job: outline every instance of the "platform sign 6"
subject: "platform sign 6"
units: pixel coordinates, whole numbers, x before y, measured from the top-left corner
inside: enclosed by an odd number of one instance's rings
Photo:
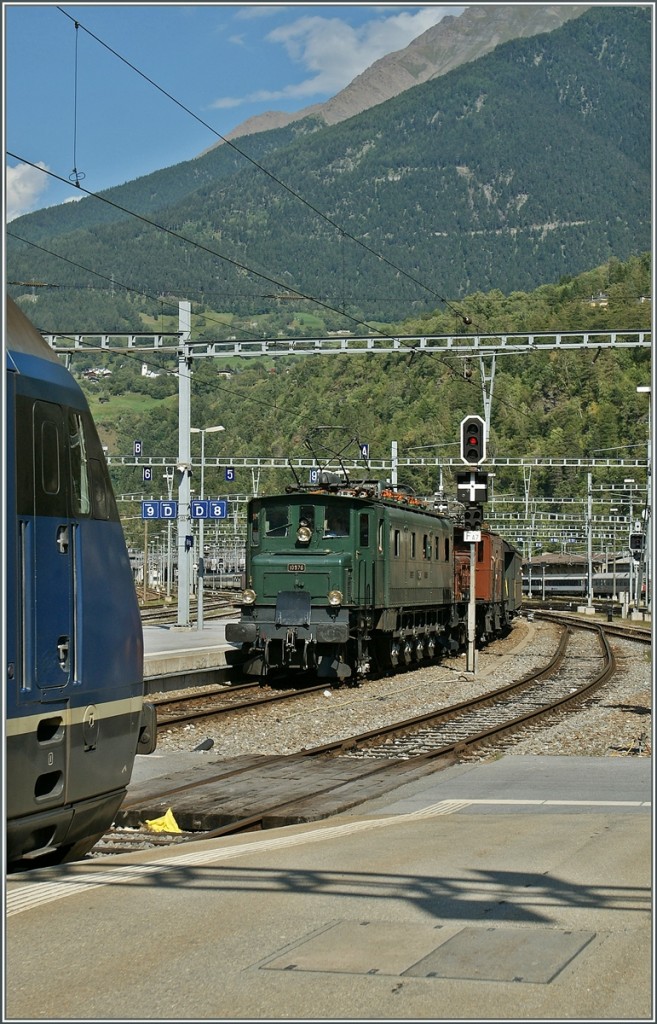
[[[143,481],[148,482],[152,481],[152,467],[143,467]]]
[[[235,471],[234,467],[225,467],[225,479],[228,483],[235,480]]]
[[[205,498],[200,500],[195,500],[191,502],[190,511],[191,518],[196,519],[208,519],[209,503]]]
[[[137,457],[142,455],[142,440],[134,440],[134,456]]]
[[[160,516],[160,501],[142,501],[142,519],[146,520],[151,519],[158,519]]]
[[[228,510],[226,500],[209,500],[209,518],[214,519],[223,519],[227,518]]]
[[[174,519],[177,517],[178,509],[178,503],[174,501],[161,501],[160,514],[162,519]]]

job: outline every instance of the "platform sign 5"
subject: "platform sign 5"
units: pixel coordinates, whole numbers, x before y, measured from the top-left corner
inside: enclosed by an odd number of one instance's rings
[[[224,500],[209,500],[209,518],[214,519],[226,519],[228,514],[227,502]]]
[[[209,507],[209,502],[204,499],[199,500],[195,500],[191,502],[190,511],[191,518],[196,519],[204,519],[208,518]]]
[[[151,519],[158,519],[160,516],[160,501],[142,501],[142,519],[146,520]]]
[[[225,479],[228,483],[235,480],[235,471],[234,467],[225,467]]]
[[[173,519],[177,518],[178,508],[178,503],[175,501],[161,501],[160,514],[162,519]]]

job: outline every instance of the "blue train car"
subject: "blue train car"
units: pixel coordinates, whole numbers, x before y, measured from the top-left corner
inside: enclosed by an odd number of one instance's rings
[[[149,753],[156,743],[154,710],[143,702],[143,639],[138,605],[130,564],[102,448],[83,393],[68,370],[13,301],[8,298],[5,345],[6,360],[5,501],[6,557],[5,588],[6,628],[6,771],[5,775],[6,857],[8,867],[64,861],[83,856],[110,824],[125,795],[137,751]]]

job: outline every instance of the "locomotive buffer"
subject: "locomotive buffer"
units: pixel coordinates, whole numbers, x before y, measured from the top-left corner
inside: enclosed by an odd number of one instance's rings
[[[482,504],[487,501],[487,474],[478,472],[474,467],[480,465],[486,457],[486,423],[480,416],[474,414],[465,417],[461,422],[461,460],[472,468],[471,473],[457,474],[457,497],[465,506],[463,540],[470,543],[470,579],[468,613],[468,637],[466,670],[474,673],[476,669],[476,648],[475,644],[476,626],[476,555],[475,546],[481,539],[481,527],[483,519],[483,511]]]

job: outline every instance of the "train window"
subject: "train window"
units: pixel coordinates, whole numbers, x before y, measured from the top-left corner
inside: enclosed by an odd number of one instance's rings
[[[359,519],[359,545],[362,547],[369,547],[369,517],[367,513],[361,513]]]
[[[277,505],[272,507],[265,506],[265,533],[267,537],[287,537],[290,525],[289,518],[289,508]]]
[[[415,532],[411,532],[410,537],[410,544],[411,548],[410,557],[415,560],[416,554],[416,536]]]
[[[45,419],[41,424],[40,450],[41,458],[41,485],[44,493],[50,495],[59,494],[60,488],[59,435],[56,423]]]
[[[430,559],[431,555],[431,540],[429,536],[425,534],[423,538],[422,556],[425,560]]]
[[[314,506],[301,506],[299,516],[299,525],[305,525],[314,531],[315,521],[315,510]]]
[[[444,545],[445,559],[444,557],[445,562],[449,562],[450,556],[450,541],[447,536],[444,540]]]
[[[392,529],[393,541],[393,553],[395,557],[399,557],[401,553],[401,532],[397,529]]]
[[[348,513],[343,510],[337,509],[327,509],[324,525],[324,537],[345,537],[349,535],[349,522]]]
[[[95,459],[90,459],[89,462],[93,503],[93,515],[95,519],[102,520],[109,520],[111,515],[111,504],[106,484],[106,480],[101,463]]]
[[[259,516],[260,506],[256,507],[254,506],[252,510],[251,529],[251,544],[254,546],[258,546],[259,542]]]
[[[68,417],[69,446],[71,465],[73,514],[88,514],[90,510],[90,499],[86,447],[84,431],[81,418],[78,414],[70,411]]]
[[[383,551],[384,525],[383,520],[379,520],[378,525],[378,531],[377,544],[378,550],[381,554]]]

